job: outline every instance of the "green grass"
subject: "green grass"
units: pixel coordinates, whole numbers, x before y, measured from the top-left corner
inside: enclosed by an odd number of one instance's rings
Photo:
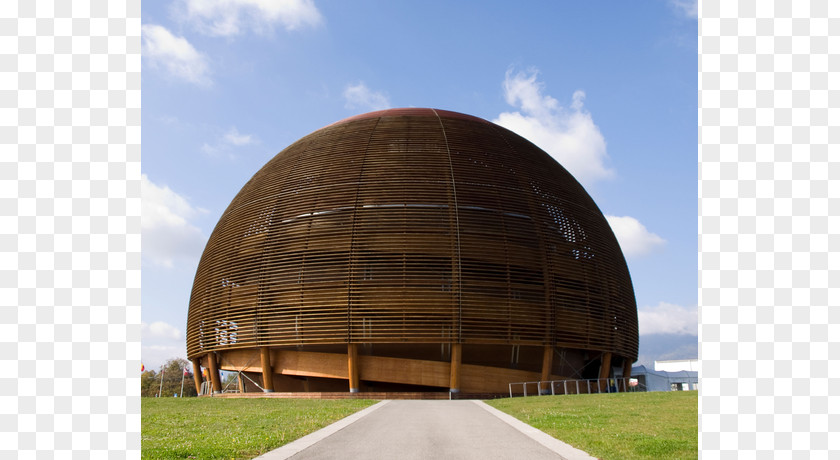
[[[371,405],[377,401],[356,399],[338,400],[180,398],[179,398],[141,398],[142,459],[243,459],[252,458],[281,446]]]
[[[373,404],[372,400],[226,399],[219,398],[142,398],[142,459],[246,459],[261,455]],[[486,401],[491,405],[567,443],[601,459],[697,459],[697,391],[683,392],[660,392],[528,397]]]
[[[530,397],[485,401],[490,405],[511,415],[573,446],[601,459],[696,459],[698,455],[697,447],[698,435],[698,393],[694,391],[676,391],[672,392],[652,392]]]

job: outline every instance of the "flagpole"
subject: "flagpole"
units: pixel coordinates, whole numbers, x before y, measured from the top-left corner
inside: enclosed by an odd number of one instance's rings
[[[161,369],[161,379],[160,384],[158,397],[162,397],[162,388],[163,380],[165,369],[166,368],[162,366]]]
[[[185,362],[184,368],[182,369],[182,373],[181,392],[179,393],[179,397],[183,397],[183,390],[184,382],[184,378],[187,372],[186,367],[187,364]]]

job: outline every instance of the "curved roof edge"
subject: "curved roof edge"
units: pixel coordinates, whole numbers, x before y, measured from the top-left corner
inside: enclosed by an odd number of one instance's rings
[[[335,122],[324,127],[333,126],[348,122],[372,118],[383,117],[408,116],[439,116],[445,118],[449,118],[470,120],[493,124],[487,120],[474,116],[458,112],[431,108],[392,108],[383,110],[369,112],[352,116]]]

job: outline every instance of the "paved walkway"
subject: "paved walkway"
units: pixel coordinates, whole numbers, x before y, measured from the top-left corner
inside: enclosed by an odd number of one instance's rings
[[[258,458],[262,460],[277,460],[291,458],[295,460],[322,459],[528,459],[538,460],[547,459],[593,459],[589,455],[557,440],[538,430],[479,401],[392,400],[384,401]]]

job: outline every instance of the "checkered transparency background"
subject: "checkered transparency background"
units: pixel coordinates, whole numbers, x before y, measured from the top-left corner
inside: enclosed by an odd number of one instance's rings
[[[0,1],[0,244],[0,458],[139,458],[140,439],[139,369],[140,346],[140,1],[4,1]]]
[[[699,267],[701,387],[700,442],[704,458],[836,458],[840,451],[840,415],[840,366],[828,359],[840,355],[840,259],[840,151],[840,4],[826,0],[808,2],[754,1],[700,2],[699,111]],[[139,457],[140,265],[140,2],[0,0],[0,367],[0,458],[134,458]]]
[[[829,1],[750,1],[700,2],[699,139],[700,276],[699,280],[701,384],[700,401],[700,444],[705,458],[840,458],[840,366],[828,358],[840,356],[840,145],[840,3]]]

